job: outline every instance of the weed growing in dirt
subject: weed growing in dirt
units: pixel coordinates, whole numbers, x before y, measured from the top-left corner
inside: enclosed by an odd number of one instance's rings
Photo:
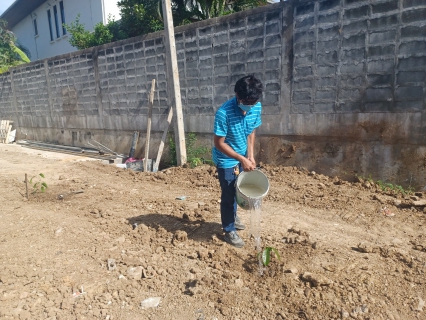
[[[280,260],[280,256],[277,249],[273,247],[266,247],[262,250],[263,251],[258,253],[258,257],[260,257],[262,262],[264,266],[268,266],[271,260],[271,252],[274,252],[279,261]]]
[[[38,174],[40,175],[34,176],[29,180],[29,182],[33,189],[32,194],[34,194],[40,191],[41,192],[45,192],[45,191],[48,187],[47,183],[42,180],[42,179],[46,178],[45,177],[43,173]],[[35,179],[37,180],[34,180]]]
[[[192,169],[193,168],[205,163],[211,164],[213,162],[210,160],[206,160],[204,157],[209,154],[209,148],[204,146],[200,146],[196,147],[195,145],[197,140],[197,137],[195,133],[188,133],[186,136],[186,143],[187,161]],[[171,166],[177,166],[177,155],[175,142],[173,134],[169,134],[169,159],[168,164]]]
[[[387,192],[400,193],[404,195],[408,195],[413,193],[414,192],[414,188],[410,186],[407,188],[405,188],[400,185],[393,184],[391,183],[387,183],[380,180],[374,181],[372,178],[371,173],[367,178],[365,177],[356,175],[356,178],[358,178],[358,180],[362,180],[367,181],[371,184],[376,184],[383,192]]]
[[[391,191],[404,194],[405,195],[410,194],[413,192],[413,188],[411,187],[409,187],[406,189],[399,185],[395,185],[391,183],[385,183],[380,180],[379,179],[376,183],[380,188],[382,191],[387,192]]]

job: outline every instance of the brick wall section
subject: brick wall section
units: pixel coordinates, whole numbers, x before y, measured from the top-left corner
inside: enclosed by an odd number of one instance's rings
[[[124,43],[99,50],[99,55],[98,59],[102,104],[105,114],[110,116],[119,115],[129,115],[131,116],[147,114],[147,97],[151,88],[151,81],[155,78],[157,82],[156,87],[156,99],[152,114],[160,114],[164,113],[167,107],[165,50],[162,37],[143,41],[137,41],[133,43]]]
[[[31,65],[15,69],[13,76],[13,83],[15,94],[16,111],[23,116],[19,125],[32,126],[37,122],[31,120],[32,117],[37,117],[41,123],[37,126],[44,126],[47,124],[45,116],[50,114],[47,90],[46,91],[47,84],[44,69],[44,64],[39,62]],[[12,100],[12,106],[13,104],[13,98]]]
[[[0,115],[6,117],[12,114],[27,119],[21,123],[29,126],[61,128],[68,126],[84,128],[86,121],[80,120],[67,121],[63,118],[72,117],[77,118],[87,116],[118,116],[130,118],[147,114],[148,97],[152,78],[157,79],[153,116],[166,114],[169,106],[167,84],[165,41],[161,31],[147,36],[122,41],[47,59],[47,74],[43,68],[43,62],[34,62],[28,67],[18,67],[13,69],[14,83],[16,87],[17,103],[16,114],[11,107],[13,103],[7,102],[8,96],[7,90],[10,86],[10,74],[0,76],[5,85],[2,96]],[[176,43],[183,110],[187,115],[212,115],[219,106],[233,95],[233,86],[237,79],[249,73],[254,73],[263,80],[268,94],[263,97],[266,113],[278,114],[281,100],[280,92],[282,53],[282,5],[277,4],[226,17],[205,21],[188,26],[176,28]],[[39,119],[31,124],[26,116],[42,116],[52,122]],[[97,128],[110,129],[111,120],[101,124],[96,124]],[[125,128],[113,127],[117,129],[135,130],[141,128]],[[49,91],[51,108],[49,108]]]
[[[52,117],[69,116],[76,116],[97,115],[96,96],[94,74],[94,70],[92,54],[89,53],[85,54],[78,54],[64,58],[48,61],[48,71],[49,85],[51,93],[51,102],[54,107],[52,110]],[[55,106],[61,106],[59,109]]]
[[[280,105],[280,76],[281,56],[282,10],[276,10],[249,15],[239,15],[234,19],[213,25],[191,29],[176,34],[176,45],[182,93],[182,103],[185,107],[185,114],[213,114],[214,110],[233,95],[233,86],[238,79],[250,73],[254,73],[262,79],[268,92],[263,98],[263,102],[266,107],[264,111],[277,110],[268,107]]]
[[[297,113],[412,112],[424,111],[426,105],[425,83],[426,55],[426,1],[416,0],[351,1],[347,0],[327,0],[296,5],[294,9],[294,57],[292,97],[292,112]]]
[[[308,114],[422,112],[426,106],[426,2],[422,0],[374,0],[364,1],[342,0],[308,1],[301,0],[283,2],[176,28],[176,43],[183,109],[187,116],[213,116],[216,109],[225,101],[234,95],[233,86],[238,78],[253,72],[265,83],[265,93],[263,97],[264,113],[271,124],[268,130],[270,134],[294,134],[299,123],[286,127],[281,123],[292,121],[291,115]],[[0,76],[1,91],[0,118],[10,118],[25,126],[59,128],[138,130],[142,127],[135,119],[142,119],[147,113],[148,95],[153,77],[157,82],[153,114],[158,117],[165,115],[170,104],[169,97],[166,56],[163,33],[159,32],[145,36],[126,40],[60,56],[14,68],[11,72]],[[211,118],[193,127],[200,132],[211,132]],[[153,130],[162,131],[154,124]],[[288,11],[292,16],[283,16]]]
[[[13,96],[11,78],[11,73],[4,74],[0,78],[0,119],[11,119],[16,117],[13,100]]]

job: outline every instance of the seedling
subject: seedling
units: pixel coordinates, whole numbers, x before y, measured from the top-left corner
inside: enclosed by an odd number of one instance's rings
[[[273,247],[265,247],[262,252],[260,252],[258,253],[258,257],[260,257],[263,264],[263,265],[267,267],[269,264],[271,260],[271,252],[273,251],[278,259],[279,260],[280,260],[280,256],[277,249]]]
[[[44,182],[41,180],[45,178],[45,177],[43,173],[41,173],[37,176],[33,176],[30,180],[29,182],[33,189],[32,194],[34,194],[40,191],[41,192],[45,192],[45,191],[48,187],[48,185]],[[35,178],[38,181],[34,181]]]

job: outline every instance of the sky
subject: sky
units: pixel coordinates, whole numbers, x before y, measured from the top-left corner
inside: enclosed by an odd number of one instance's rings
[[[16,0],[0,0],[0,16],[5,10],[6,12],[6,9]]]

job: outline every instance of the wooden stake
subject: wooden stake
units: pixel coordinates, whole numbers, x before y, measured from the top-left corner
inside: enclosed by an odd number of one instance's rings
[[[153,167],[153,172],[157,172],[162,155],[165,143],[167,137],[168,129],[171,123],[173,115],[173,109],[174,108],[170,107],[167,119],[167,124],[165,129],[163,133],[159,148],[154,166]]]
[[[8,144],[9,142],[9,137],[12,127],[13,126],[9,124],[7,132],[5,138],[5,144]]]
[[[174,31],[173,20],[171,6],[171,0],[162,0],[162,6],[165,29],[167,54],[168,54],[168,61],[171,66],[172,91],[173,97],[171,100],[172,105],[175,109],[177,132],[175,139],[176,143],[177,163],[180,166],[186,163],[187,159],[184,125],[182,107],[180,88],[178,64],[177,63],[176,49]]]
[[[25,179],[26,191],[26,195],[28,201],[29,199],[28,184],[27,174],[26,172],[25,175]]]
[[[152,111],[154,98],[155,84],[155,79],[152,79],[152,85],[150,94],[149,99],[149,107],[148,112],[147,129],[146,139],[145,150],[145,157],[143,165],[144,165],[144,172],[147,172],[147,168],[149,151],[150,134],[151,130],[152,116]]]

